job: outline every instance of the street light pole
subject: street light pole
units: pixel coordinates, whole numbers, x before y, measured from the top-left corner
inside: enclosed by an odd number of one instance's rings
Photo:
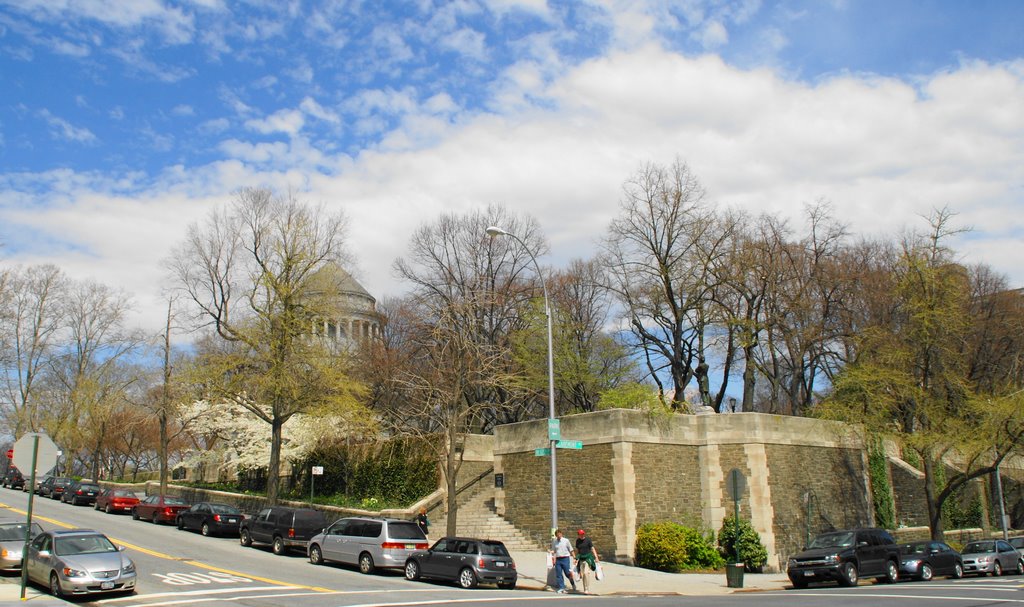
[[[509,236],[519,243],[531,258],[541,282],[544,297],[547,335],[547,354],[549,405],[549,428],[551,427],[550,421],[556,419],[554,391],[553,356],[552,318],[545,281],[538,262],[528,245],[518,236],[495,226],[491,226],[486,229],[486,233],[492,237],[501,236]],[[550,472],[551,494],[551,534],[558,528],[557,473],[556,440],[552,438],[549,430]]]

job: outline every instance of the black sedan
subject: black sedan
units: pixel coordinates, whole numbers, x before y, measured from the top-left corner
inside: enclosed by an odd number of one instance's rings
[[[960,579],[963,575],[963,564],[961,554],[943,542],[928,540],[909,543],[900,545],[900,579],[905,577],[929,582],[935,575],[944,575]]]
[[[243,513],[235,507],[227,504],[207,502],[201,502],[193,505],[188,509],[177,512],[176,521],[178,529],[198,530],[203,536],[218,535],[230,535],[237,536],[239,532],[239,526],[244,517]]]
[[[464,588],[474,588],[479,583],[492,583],[503,589],[513,589],[517,581],[517,573],[514,561],[504,544],[499,541],[457,537],[441,538],[427,551],[418,551],[409,556],[405,564],[405,577],[410,580],[431,579],[454,581]]]

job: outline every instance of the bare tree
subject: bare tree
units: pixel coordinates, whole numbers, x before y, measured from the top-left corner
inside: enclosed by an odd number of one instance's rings
[[[637,348],[642,353],[651,376],[663,394],[670,395],[673,409],[685,408],[684,391],[691,381],[697,381],[704,404],[711,405],[708,381],[707,335],[716,320],[711,314],[711,306],[721,273],[713,270],[725,253],[731,232],[723,228],[706,202],[704,188],[686,164],[678,161],[669,168],[647,164],[625,183],[620,215],[611,225],[605,243],[605,260],[611,289],[622,306]],[[670,384],[666,389],[661,374],[667,373]]]
[[[272,503],[278,500],[282,427],[294,414],[310,410],[354,407],[357,386],[348,375],[345,354],[314,335],[317,321],[336,316],[340,303],[338,294],[323,290],[325,275],[344,262],[344,218],[311,208],[289,195],[278,198],[267,189],[240,190],[230,207],[212,213],[204,226],[194,224],[168,264],[175,282],[197,311],[197,325],[210,326],[223,341],[222,348],[204,353],[197,367],[207,375],[192,380],[206,389],[211,398],[233,401],[270,426],[271,446],[268,468],[267,496]]]
[[[5,272],[5,283],[0,291],[0,391],[4,421],[13,436],[18,437],[27,432],[39,430],[41,421],[38,410],[38,394],[43,387],[40,380],[46,371],[63,323],[62,309],[68,282],[59,269],[51,264]]]

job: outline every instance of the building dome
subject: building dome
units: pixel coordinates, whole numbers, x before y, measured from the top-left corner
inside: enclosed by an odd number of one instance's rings
[[[318,270],[309,278],[306,291],[308,297],[319,299],[330,304],[321,308],[332,310],[330,316],[316,321],[315,332],[343,347],[353,347],[364,340],[380,338],[381,330],[381,321],[375,307],[376,300],[354,277],[337,263],[329,263]]]

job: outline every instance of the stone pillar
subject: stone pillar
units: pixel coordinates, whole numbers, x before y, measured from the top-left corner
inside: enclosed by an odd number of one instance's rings
[[[613,499],[615,514],[613,529],[615,542],[614,551],[614,562],[633,564],[635,555],[637,516],[635,498],[636,477],[632,461],[633,443],[618,441],[612,443]]]
[[[763,443],[750,443],[743,445],[750,474],[747,480],[749,505],[751,514],[751,525],[758,534],[768,553],[766,568],[777,571],[781,571],[779,559],[776,549],[774,531],[774,510],[771,497],[771,482],[766,450]],[[716,528],[720,528],[720,522]]]
[[[720,461],[720,453],[718,444],[709,444],[698,449],[699,458],[702,500],[704,504],[703,520],[707,522],[716,532],[720,528],[726,514],[725,498],[723,488],[725,484],[724,477]]]

